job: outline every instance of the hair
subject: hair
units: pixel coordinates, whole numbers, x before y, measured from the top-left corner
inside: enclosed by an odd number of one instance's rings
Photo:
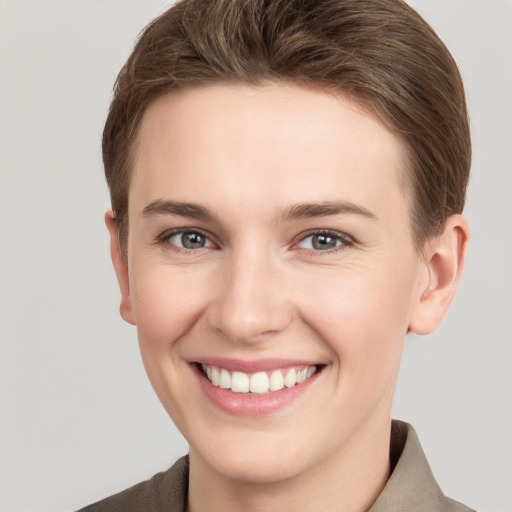
[[[414,241],[421,247],[426,240],[441,233],[447,217],[463,210],[471,160],[470,130],[462,81],[454,59],[430,26],[402,0],[182,0],[151,22],[141,34],[130,56],[118,75],[113,98],[103,133],[103,160],[114,213],[118,226],[121,247],[125,256],[128,232],[128,196],[133,155],[138,129],[147,106],[158,97],[172,90],[226,83],[260,84],[290,82],[349,95],[379,119],[401,139],[405,154],[405,181],[412,190],[411,224]]]

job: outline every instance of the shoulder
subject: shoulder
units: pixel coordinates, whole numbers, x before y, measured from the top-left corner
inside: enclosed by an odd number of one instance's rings
[[[462,504],[445,496],[435,479],[422,449],[416,433],[410,424],[398,421],[392,421],[390,455],[392,472],[386,485],[369,512],[408,512],[412,510],[416,512],[475,512]]]
[[[178,460],[169,470],[154,475],[151,479],[137,484],[123,491],[81,509],[77,512],[133,512],[137,511],[158,512],[165,510],[169,512],[184,512],[186,508],[186,501],[188,486],[188,478],[189,468],[188,455]]]

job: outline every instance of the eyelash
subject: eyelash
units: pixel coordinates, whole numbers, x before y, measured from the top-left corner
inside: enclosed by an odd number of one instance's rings
[[[177,235],[183,235],[187,234],[192,235],[198,235],[202,237],[211,244],[210,246],[202,247],[199,249],[208,248],[216,245],[211,241],[211,236],[201,230],[193,228],[180,228],[169,231],[166,231],[157,237],[154,244],[159,245],[166,246],[166,248],[178,253],[183,254],[190,254],[197,253],[199,248],[194,249],[190,249],[185,247],[180,247],[170,242],[171,238]]]
[[[315,236],[324,236],[332,238],[341,243],[332,248],[323,250],[315,249],[303,249],[310,253],[314,253],[315,255],[330,254],[336,253],[352,246],[356,243],[351,237],[343,233],[337,231],[325,229],[319,229],[300,234],[299,236],[299,240],[292,245],[296,246],[308,239]]]
[[[182,254],[190,254],[197,253],[198,249],[202,249],[206,248],[215,247],[215,243],[211,241],[211,236],[201,230],[194,228],[179,228],[169,231],[167,231],[158,236],[154,243],[157,245],[163,245],[175,252]],[[291,247],[296,247],[308,239],[315,236],[324,236],[332,238],[341,243],[332,248],[323,250],[317,249],[312,249],[304,248],[303,250],[316,255],[325,254],[331,254],[345,249],[354,245],[355,241],[349,236],[341,232],[325,229],[319,229],[300,234],[298,237],[298,241],[293,243]],[[191,249],[178,246],[170,242],[171,238],[177,235],[185,235],[183,234],[195,235],[199,235],[212,245]]]

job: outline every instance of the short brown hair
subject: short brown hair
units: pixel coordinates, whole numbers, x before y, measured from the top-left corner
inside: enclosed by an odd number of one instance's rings
[[[182,0],[151,22],[142,33],[131,55],[119,74],[103,135],[103,158],[113,209],[120,231],[121,248],[126,249],[128,217],[128,194],[133,147],[141,120],[149,103],[170,90],[231,82],[258,84],[287,81],[348,93],[378,117],[401,138],[407,157],[407,180],[413,192],[412,225],[414,239],[418,245],[441,232],[447,217],[463,210],[471,157],[469,125],[462,80],[452,56],[430,26],[402,0]]]

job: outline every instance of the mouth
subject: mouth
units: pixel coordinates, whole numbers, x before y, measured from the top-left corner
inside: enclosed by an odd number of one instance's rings
[[[195,362],[191,364],[201,389],[212,405],[224,412],[233,415],[260,417],[277,412],[291,404],[302,395],[317,381],[325,366],[324,364],[309,364],[302,362],[268,360],[255,362],[209,358],[209,361]]]
[[[213,385],[222,389],[236,393],[259,395],[274,393],[286,389],[292,388],[304,382],[309,379],[316,373],[318,369],[317,365],[306,365],[275,369],[267,371],[260,371],[251,374],[241,371],[233,371],[209,364],[201,363],[200,368],[203,374]]]

